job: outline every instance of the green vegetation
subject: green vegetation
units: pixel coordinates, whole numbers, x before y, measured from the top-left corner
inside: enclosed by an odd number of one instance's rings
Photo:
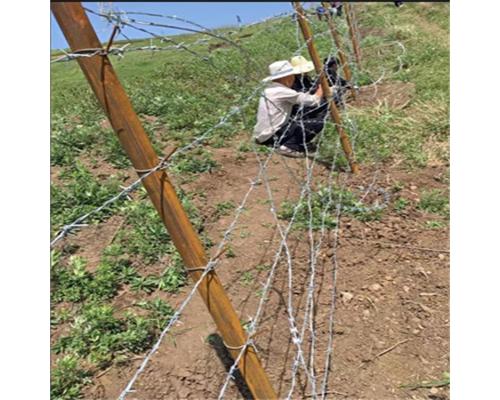
[[[72,222],[77,218],[95,209],[118,192],[119,186],[119,182],[117,178],[112,176],[103,181],[97,180],[82,163],[76,162],[71,168],[64,171],[59,177],[65,181],[64,186],[51,184],[51,223],[54,230],[60,228],[65,224]],[[102,211],[100,214],[86,221],[89,222],[102,220],[107,216],[114,212],[117,205],[116,203]]]
[[[434,4],[428,8],[409,3],[405,10],[372,4],[363,4],[363,10],[358,11],[359,25],[368,28],[361,44],[363,51],[363,74],[355,71],[359,85],[368,84],[383,76],[386,84],[414,85],[414,94],[406,98],[393,94],[395,104],[375,104],[358,108],[347,108],[349,119],[346,128],[355,143],[355,150],[358,160],[363,163],[369,161],[402,160],[404,165],[410,168],[425,167],[430,159],[437,160],[446,165],[449,161],[448,146],[449,120],[449,5]],[[336,133],[331,127],[326,132],[328,138],[319,149],[323,159],[331,159],[335,153],[334,140]],[[412,86],[407,86],[403,92],[407,93],[412,91]],[[340,155],[341,161],[345,164],[344,156]]]
[[[333,228],[337,225],[336,215],[338,203],[343,213],[354,217],[363,221],[377,220],[381,218],[385,206],[377,205],[366,205],[361,202],[354,193],[344,189],[338,189],[333,187],[330,193],[327,187],[321,187],[311,194],[310,205],[307,196],[298,203],[287,201],[283,202],[280,209],[279,218],[290,220],[296,212],[294,229],[308,229],[310,225],[313,230],[319,230],[324,226],[326,229]]]
[[[254,276],[252,272],[251,271],[248,271],[244,272],[241,278],[241,281],[242,285],[246,286],[250,286],[253,282],[254,280]]]
[[[213,171],[217,166],[217,164],[210,153],[202,148],[194,150],[188,154],[184,153],[176,158],[175,164],[171,170],[179,174],[183,174],[185,173],[192,174],[196,174]]]
[[[135,303],[136,312],[129,310],[122,314],[111,302],[123,288],[128,287],[132,290],[148,293],[155,291],[177,291],[180,286],[184,284],[185,277],[180,268],[180,258],[174,254],[169,265],[160,276],[149,275],[144,277],[139,274],[130,259],[126,256],[118,244],[113,244],[104,251],[100,262],[93,272],[89,271],[86,260],[78,256],[70,256],[65,259],[60,251],[52,251],[51,272],[52,291],[51,300],[53,307],[51,322],[53,327],[63,324],[70,327],[69,332],[58,338],[53,348],[54,353],[62,355],[55,368],[53,376],[53,397],[64,399],[77,398],[82,385],[89,382],[95,372],[117,362],[127,361],[129,354],[138,354],[149,348],[161,329],[167,323],[174,310],[160,298]]]
[[[80,396],[80,391],[84,385],[90,383],[90,373],[79,366],[78,358],[71,355],[66,355],[56,361],[55,367],[52,370],[51,395],[51,400],[72,400]]]
[[[435,220],[428,220],[430,221],[426,221],[425,226],[429,229],[439,229],[445,227],[446,225],[444,222]]]
[[[421,196],[420,203],[419,201],[418,207],[425,212],[438,214],[448,218],[449,216],[449,204],[448,197],[440,190],[435,189],[430,191],[424,191]]]
[[[398,198],[394,203],[394,209],[398,212],[400,212],[404,210],[410,203],[410,201],[404,198]]]
[[[231,211],[235,209],[236,205],[231,201],[224,201],[226,202],[221,202],[216,205],[215,216],[217,219],[221,216],[229,215]]]
[[[450,376],[449,372],[444,372],[443,374],[443,378],[440,380],[436,380],[424,381],[417,383],[413,384],[401,385],[400,387],[405,389],[414,390],[420,388],[429,388],[449,386],[450,384]]]
[[[131,199],[117,202],[89,219],[85,223],[103,222],[112,215],[117,215],[117,229],[101,254],[85,258],[77,246],[68,241],[51,255],[51,324],[55,337],[51,398],[65,400],[81,398],[83,388],[99,372],[149,348],[174,311],[162,297],[181,288],[186,282],[182,262],[156,211],[141,189]],[[159,156],[171,145],[182,147],[204,134],[200,145],[172,159],[173,164],[169,171],[177,184],[189,183],[201,174],[209,174],[220,168],[211,150],[220,147],[231,147],[243,159],[253,147],[250,137],[254,125],[258,96],[248,99],[267,72],[267,65],[277,59],[287,59],[297,50],[296,26],[286,17],[242,29],[242,33],[250,35],[238,41],[246,54],[234,47],[225,47],[209,52],[208,45],[219,42],[215,40],[190,48],[207,59],[185,51],[158,52],[151,56],[142,52],[127,53],[122,61],[112,56],[112,62]],[[407,168],[420,168],[432,161],[448,164],[449,102],[448,22],[449,4],[435,4],[430,8],[408,3],[403,9],[374,4],[360,4],[359,25],[368,28],[362,42],[364,69],[354,72],[358,85],[374,83],[384,72],[383,84],[410,84],[404,91],[414,93],[397,104],[375,104],[343,110],[346,132],[351,135],[357,157],[361,163],[385,161],[396,162]],[[56,172],[51,186],[51,229],[53,234],[63,226],[94,209],[118,193],[131,165],[75,61],[51,65],[51,164]],[[306,198],[299,203],[287,202],[281,204],[279,216],[289,221],[297,204],[296,228],[307,229],[311,218],[313,230],[336,227],[336,203],[341,202],[342,212],[364,221],[377,220],[383,216],[384,208],[376,204],[363,204],[358,194],[344,189],[333,188],[331,199],[327,189],[319,187],[311,196],[311,214]],[[416,208],[434,214],[425,226],[432,229],[446,226],[439,218],[449,216],[448,198],[440,191],[424,191]],[[203,234],[203,218],[193,203],[193,199],[203,203],[203,193],[186,193],[177,186],[178,194],[196,230],[201,233],[206,248],[212,244]],[[337,131],[329,123],[319,150],[322,159],[332,159],[339,148]],[[233,213],[235,203],[228,201],[215,205],[214,218]],[[327,55],[332,49],[329,35],[317,35],[316,42],[320,53]],[[270,268],[263,264],[241,277],[243,285],[251,285],[257,274]],[[399,212],[409,207],[409,201],[400,197],[392,205]],[[127,292],[145,300],[123,304],[122,294]],[[181,35],[179,41],[192,44],[200,35]],[[339,167],[348,165],[340,151],[337,161]],[[234,249],[229,245],[224,256],[237,257]],[[268,155],[270,149],[259,145],[257,152]],[[404,185],[397,183],[392,192],[401,191]],[[149,39],[133,43],[138,46],[149,44]],[[345,34],[346,28],[343,19],[338,28]],[[233,115],[220,122],[228,112],[238,110]],[[243,230],[239,234],[243,239],[251,233]],[[324,30],[325,26],[318,23],[314,30]],[[300,54],[308,57],[305,45]]]

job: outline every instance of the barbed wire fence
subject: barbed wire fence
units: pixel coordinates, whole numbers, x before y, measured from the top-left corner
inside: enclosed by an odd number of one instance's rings
[[[122,400],[133,391],[133,386],[161,344],[165,337],[175,325],[194,296],[198,287],[206,276],[217,267],[219,257],[235,229],[251,194],[259,182],[263,182],[270,206],[270,210],[280,237],[280,241],[274,254],[271,268],[263,286],[261,298],[248,330],[248,338],[231,366],[220,390],[218,398],[222,399],[237,368],[238,364],[248,347],[254,346],[254,341],[270,290],[280,262],[285,258],[287,268],[288,298],[287,305],[290,339],[297,349],[291,368],[291,381],[287,399],[292,398],[296,384],[296,378],[299,368],[303,369],[311,389],[311,398],[317,398],[319,389],[321,398],[325,400],[328,387],[328,375],[333,354],[334,321],[336,290],[338,233],[342,209],[342,197],[335,200],[333,194],[335,167],[340,147],[337,143],[328,176],[327,195],[328,199],[321,210],[321,224],[319,230],[319,238],[315,236],[313,225],[313,209],[312,205],[314,168],[317,164],[318,152],[311,156],[307,153],[305,178],[302,183],[292,174],[301,188],[299,198],[287,225],[282,225],[274,198],[267,169],[269,163],[276,150],[274,146],[264,160],[253,143],[253,150],[259,166],[259,170],[235,211],[234,217],[216,248],[215,254],[203,269],[201,277],[196,281],[159,336],[158,340],[147,354],[119,397]],[[332,266],[333,285],[329,315],[329,332],[323,379],[318,390],[318,377],[315,372],[315,341],[317,336],[314,321],[314,293],[316,286],[316,268],[323,241],[327,232],[326,219],[334,202],[336,225],[332,232],[334,236]],[[260,83],[251,92],[238,106],[234,106],[218,122],[188,144],[161,159],[155,167],[143,173],[138,179],[98,207],[61,228],[51,242],[51,248],[76,230],[87,226],[86,222],[114,203],[128,196],[139,187],[143,180],[153,173],[168,168],[174,164],[177,157],[205,142],[217,129],[229,124],[232,117],[243,112],[262,91],[264,84]],[[307,290],[307,299],[301,319],[302,323],[300,330],[297,320],[299,316],[293,305],[293,288],[294,262],[288,240],[304,197],[307,205],[308,220],[309,266],[309,280]],[[152,16],[173,19],[195,26],[200,29],[183,29],[189,31],[207,35],[226,42],[241,50],[240,45],[232,40],[218,34],[214,34],[201,25],[180,17],[138,12],[98,13],[88,10],[102,17],[107,17],[120,31],[123,26],[139,30],[161,39],[174,42],[133,24],[154,26],[173,27],[165,24],[149,24],[126,16],[133,15]],[[80,53],[66,53],[51,62],[71,61],[81,57],[93,57],[105,54],[123,57],[125,53],[133,51],[151,51],[184,50],[205,61],[207,57],[189,48],[207,43],[207,39],[199,39],[191,44],[177,43],[171,46],[148,46],[130,47],[129,43],[119,47],[111,47],[107,50],[101,49],[90,49]],[[359,133],[354,121],[347,116],[345,125],[353,133],[353,144]],[[361,199],[363,201],[376,185],[377,170],[370,184]],[[306,361],[306,352],[302,347],[307,331],[310,338],[309,357]],[[301,43],[297,29],[297,49],[292,55],[300,54],[308,43]],[[315,39],[330,34],[327,29],[315,35]],[[267,21],[289,15],[294,13],[286,13],[263,20]],[[323,121],[326,125],[333,125],[326,115]],[[339,184],[338,189],[342,189],[346,183],[345,179]],[[323,140],[323,134],[319,134],[318,143]],[[335,54],[332,38],[331,54]],[[251,60],[250,56],[242,51],[243,56]],[[286,161],[280,157],[280,161],[286,166]],[[278,29],[272,25],[267,29]],[[247,26],[256,26],[257,22]]]

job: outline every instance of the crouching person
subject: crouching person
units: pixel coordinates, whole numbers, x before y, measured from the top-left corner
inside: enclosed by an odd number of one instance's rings
[[[299,69],[293,67],[289,61],[284,60],[272,63],[269,67],[270,75],[262,81],[270,83],[265,89],[259,101],[257,117],[257,122],[254,128],[254,136],[257,143],[274,147],[279,154],[292,157],[302,157],[311,151],[311,140],[323,129],[325,116],[316,115],[312,118],[298,114],[292,118],[291,113],[294,105],[307,107],[320,106],[323,95],[321,86],[312,94],[295,91],[291,88],[295,81],[295,75],[300,73]]]

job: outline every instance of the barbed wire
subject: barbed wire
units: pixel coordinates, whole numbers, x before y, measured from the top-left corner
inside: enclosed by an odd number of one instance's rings
[[[264,181],[270,205],[270,210],[275,220],[281,240],[272,265],[265,285],[263,289],[260,303],[250,326],[247,343],[245,343],[230,369],[227,375],[219,394],[218,399],[222,399],[224,394],[241,358],[246,350],[253,342],[253,336],[257,331],[258,322],[263,310],[263,306],[266,300],[275,271],[284,249],[287,256],[289,288],[289,292],[287,310],[292,342],[296,345],[298,356],[302,361],[306,374],[311,378],[310,372],[308,373],[306,364],[301,346],[304,335],[299,333],[295,321],[292,302],[292,287],[291,280],[293,275],[292,268],[293,261],[291,256],[291,252],[287,243],[287,239],[301,205],[302,200],[306,194],[310,195],[311,191],[312,174],[318,153],[315,153],[311,162],[306,157],[307,171],[306,180],[303,186],[297,203],[292,213],[290,221],[285,229],[282,229],[277,212],[277,208],[274,201],[267,171],[264,175]],[[336,155],[335,153],[330,175],[333,176],[333,167],[335,164]],[[262,165],[258,152],[254,150],[260,165]],[[326,217],[326,212],[328,206],[326,203],[324,213]],[[323,223],[322,235],[325,232]],[[317,257],[311,261],[316,262]],[[322,138],[322,134],[320,134],[320,141]],[[325,221],[325,216],[322,221]]]
[[[288,271],[288,301],[287,308],[290,336],[296,348],[296,354],[292,368],[292,384],[288,395],[291,399],[296,382],[295,378],[300,366],[302,366],[311,385],[313,398],[318,397],[315,370],[315,349],[316,333],[314,321],[314,296],[316,273],[316,265],[326,231],[326,218],[333,202],[333,179],[335,162],[339,151],[339,144],[337,144],[328,180],[328,201],[323,205],[319,238],[315,238],[313,231],[312,184],[314,164],[316,165],[318,153],[314,154],[311,162],[306,146],[306,177],[300,192],[299,200],[294,208],[288,225],[284,228],[280,223],[266,168],[277,147],[273,148],[264,162],[254,146],[254,151],[259,163],[259,171],[255,179],[250,181],[250,186],[236,210],[235,217],[225,232],[214,257],[210,258],[201,275],[162,331],[157,341],[148,353],[119,397],[122,400],[131,392],[134,384],[158,349],[165,337],[179,319],[183,312],[194,296],[199,286],[208,274],[216,270],[218,263],[218,256],[233,232],[251,193],[261,179],[265,184],[267,195],[271,206],[270,210],[276,223],[281,240],[274,255],[274,260],[262,291],[262,296],[250,325],[246,342],[241,346],[241,350],[230,368],[219,394],[221,400],[241,359],[249,347],[254,345],[254,339],[277,268],[284,252],[286,256]],[[287,240],[305,195],[308,215],[309,269],[309,281],[307,291],[307,299],[304,312],[301,331],[299,331],[292,303],[293,295],[293,260]],[[325,399],[328,382],[328,376],[333,352],[334,320],[338,263],[337,258],[338,235],[341,214],[346,208],[342,206],[342,190],[335,206],[337,223],[333,232],[334,236],[332,267],[333,286],[331,296],[331,305],[329,313],[329,332],[323,379],[321,386],[321,398]],[[161,160],[156,166],[119,193],[92,211],[78,218],[72,223],[64,226],[51,243],[51,247],[74,230],[89,225],[82,223],[118,200],[128,195],[139,186],[143,179],[153,173],[169,167],[172,163]],[[241,107],[233,107],[219,122],[187,145],[172,154],[172,158],[204,141],[212,131],[226,124],[230,117],[239,113],[244,109],[261,89],[263,85],[259,84]],[[128,47],[130,43],[119,48],[113,47],[105,53],[122,57],[125,52],[134,51],[161,51],[173,49],[185,49],[207,41],[190,43],[191,44],[178,43],[172,46],[162,47],[152,45],[133,48]],[[105,54],[103,49],[88,49],[73,53],[68,53],[51,62],[69,61],[81,57],[91,57]],[[306,330],[310,332],[311,344],[307,363],[302,346]],[[374,191],[378,169],[360,201],[362,203],[369,193]],[[133,19],[127,19],[132,23],[143,24],[159,27],[173,27],[165,24],[144,23]],[[391,200],[388,194],[382,187],[376,191],[384,196],[384,206]],[[113,22],[130,27],[128,20],[121,19]],[[346,211],[365,211],[369,208],[360,206]],[[345,126],[354,127],[353,122],[347,117]],[[352,144],[360,133],[356,126]],[[158,14],[134,13],[140,15],[159,16]],[[305,43],[299,46],[295,54],[306,46]],[[176,19],[174,15],[161,17]],[[323,138],[323,131],[319,137],[319,143]],[[194,30],[190,31],[198,33],[207,33]],[[327,114],[322,122],[326,124]],[[196,25],[202,29],[208,29],[200,25]],[[374,207],[382,207],[376,203]],[[128,13],[120,12],[116,15]],[[259,22],[246,25],[251,26]],[[266,19],[277,18],[273,16]]]
[[[253,340],[251,331],[255,332],[258,318],[262,311],[262,309],[269,287],[272,282],[272,276],[284,248],[287,256],[289,289],[287,311],[292,341],[296,346],[299,359],[302,361],[306,374],[313,383],[315,378],[312,374],[312,370],[308,372],[301,346],[303,335],[299,335],[294,317],[292,301],[292,259],[290,250],[287,243],[287,237],[296,215],[301,205],[302,199],[306,193],[308,198],[309,211],[312,217],[311,202],[311,192],[312,173],[318,153],[314,154],[313,161],[309,163],[307,146],[306,149],[306,161],[307,171],[306,180],[302,188],[300,196],[291,218],[290,222],[287,228],[283,232],[276,210],[276,206],[273,197],[267,173],[264,174],[264,181],[270,205],[270,210],[275,220],[281,238],[281,242],[272,267],[266,284],[263,291],[262,299],[253,321],[247,341],[230,369],[223,386],[217,398],[221,399],[241,357]],[[317,259],[311,252],[311,258],[312,269],[314,272],[314,266]],[[337,153],[335,153],[330,174],[332,177]],[[262,167],[262,164],[258,152],[254,149],[255,155]],[[323,217],[322,236],[324,235],[325,215]],[[324,119],[320,121],[325,123],[328,117],[328,113],[325,113]],[[318,143],[319,145],[324,135],[320,133]],[[310,229],[312,233],[312,220],[311,216],[309,221]],[[314,285],[314,273],[309,286]],[[324,214],[326,214],[329,205],[325,204]],[[304,106],[301,106],[295,118],[299,115]],[[311,251],[315,241],[311,241]],[[320,243],[318,243],[317,253],[319,251]],[[305,136],[304,126],[302,130]]]
[[[133,385],[144,370],[153,355],[158,349],[165,335],[170,331],[174,324],[179,318],[185,308],[193,298],[197,289],[207,274],[216,268],[217,263],[214,259],[220,254],[230,237],[236,226],[237,221],[244,210],[245,205],[251,193],[254,189],[261,177],[265,173],[267,165],[278,147],[274,146],[268,155],[264,163],[259,163],[260,166],[259,171],[255,179],[251,181],[250,186],[238,208],[237,206],[235,216],[228,228],[225,232],[217,248],[216,256],[209,261],[206,267],[203,268],[204,272],[195,284],[180,306],[174,314],[165,328],[160,335],[158,340],[143,361],[130,381],[118,399],[123,400],[132,390]],[[295,208],[294,215],[299,211],[300,203]],[[286,244],[286,235],[281,242]],[[290,226],[293,224],[294,217],[293,216]],[[279,255],[275,261],[279,263]],[[280,248],[279,254],[281,254],[282,249]]]
[[[81,228],[89,225],[83,223],[84,221],[97,214],[104,209],[118,200],[128,195],[138,187],[142,181],[155,172],[168,167],[172,163],[167,163],[162,159],[155,167],[125,188],[121,192],[109,199],[93,210],[79,217],[72,222],[62,227],[56,236],[51,242],[50,246],[53,247],[57,242],[65,237],[76,228]],[[233,106],[229,112],[224,116],[220,120],[217,124],[213,126],[196,138],[190,143],[172,153],[169,158],[173,160],[178,156],[183,153],[202,142],[215,130],[227,124],[229,119],[233,116],[242,112],[245,107],[249,105],[251,100],[259,93],[264,84],[261,82],[253,92],[243,101],[243,105],[238,107]]]
[[[60,50],[65,54],[51,60],[51,63],[55,63],[71,61],[81,57],[91,57],[101,55],[116,55],[120,58],[124,57],[125,53],[149,51],[154,52],[158,52],[174,50],[180,50],[196,46],[207,43],[210,40],[205,38],[201,38],[191,43],[180,42],[176,44],[168,46],[159,46],[155,45],[130,47],[132,43],[128,43],[120,47],[111,47],[109,51],[106,53],[101,49],[91,49],[91,52],[87,53],[73,52],[69,53],[64,50]]]
[[[208,273],[215,269],[217,263],[212,258],[203,269],[203,273],[193,287],[181,305],[174,314],[165,328],[161,333],[158,340],[149,352],[139,367],[134,375],[120,395],[119,399],[123,400],[132,390],[133,385],[144,370],[151,358],[158,349],[164,337],[171,329],[182,313],[185,308],[193,298],[200,284],[204,280]],[[250,194],[253,190],[263,173],[265,173],[267,164],[278,147],[274,146],[268,155],[266,161],[260,164],[259,172],[255,180],[252,181],[249,189],[246,193],[241,204],[236,209],[236,215],[229,227],[224,234],[222,239],[218,246],[216,254],[220,254],[235,227],[238,220],[242,212]],[[297,204],[295,213],[299,210],[301,204]],[[279,261],[279,255],[276,261],[276,265]],[[279,254],[281,254],[282,248],[280,248]],[[284,239],[286,244],[286,235]],[[296,114],[295,119],[299,116]],[[247,343],[244,348],[248,347]],[[259,86],[266,84],[262,83]]]

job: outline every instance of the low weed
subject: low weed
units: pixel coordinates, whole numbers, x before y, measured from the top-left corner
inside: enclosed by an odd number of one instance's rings
[[[425,380],[421,382],[410,384],[402,385],[399,387],[407,389],[412,390],[413,390],[421,388],[432,388],[445,387],[450,385],[450,376],[449,372],[443,372],[441,380]]]
[[[222,216],[229,215],[231,211],[235,209],[237,207],[236,206],[233,201],[224,201],[226,202],[221,202],[216,204],[215,209],[215,217],[218,218]]]
[[[70,121],[68,117],[58,114],[53,114],[51,120],[51,144],[50,148],[51,154],[51,165],[67,166],[72,164],[78,156],[85,151],[90,151],[95,145],[99,137],[99,130],[97,125],[84,125]]]
[[[217,162],[213,159],[212,154],[202,148],[198,148],[198,149],[185,153],[180,154],[176,159],[173,166],[172,166],[171,170],[180,175],[185,173],[192,174],[197,174],[201,173],[210,172],[214,170],[217,166]]]
[[[418,206],[421,210],[429,213],[433,213],[441,215],[445,217],[449,217],[449,203],[448,198],[442,191],[437,189],[435,189],[428,191],[424,191],[421,196]]]
[[[150,313],[146,316],[138,316],[129,311],[121,317],[116,317],[112,306],[105,304],[90,303],[83,306],[81,313],[75,318],[70,333],[60,337],[54,347],[55,353],[63,353],[84,359],[89,363],[97,368],[103,368],[111,364],[117,356],[129,353],[139,353],[150,347],[159,328],[165,324],[171,316],[173,312],[172,308],[158,299],[149,307]]]
[[[129,203],[126,212],[126,223],[129,229],[123,229],[117,236],[116,242],[123,248],[123,252],[140,256],[143,261],[147,264],[151,264],[160,260],[165,254],[169,254],[174,251],[174,247],[169,235],[157,211],[149,201],[135,201]]]
[[[299,229],[308,229],[310,225],[313,230],[318,230],[323,227],[330,229],[336,227],[337,221],[335,217],[338,203],[340,202],[341,211],[358,219],[364,221],[377,220],[381,218],[384,207],[380,205],[366,206],[350,191],[332,188],[331,192],[325,187],[321,187],[311,195],[311,209],[310,211],[307,199],[303,199],[300,203],[295,203],[288,201],[282,202],[279,214],[279,218],[290,220],[295,213],[295,227]]]
[[[88,299],[101,301],[109,299],[115,296],[121,285],[130,281],[132,274],[136,275],[135,271],[130,271],[130,264],[128,260],[112,259],[109,257],[103,257],[95,272],[91,273],[86,269],[87,263],[84,258],[77,256],[70,256],[67,265],[63,265],[59,262],[53,263],[51,271],[52,297],[52,302],[57,303],[63,301],[77,303]]]
[[[394,203],[394,208],[398,213],[403,211],[410,203],[411,202],[407,199],[403,198],[398,198]]]
[[[252,272],[251,271],[247,271],[245,272],[244,272],[241,278],[242,285],[246,286],[250,286],[253,282],[254,280],[254,276]]]
[[[443,222],[438,220],[430,220],[425,222],[425,227],[429,229],[440,229],[446,226],[447,225]]]
[[[61,174],[61,178],[65,180],[64,185],[51,185],[51,224],[53,229],[57,229],[96,208],[114,195],[119,192],[119,182],[115,177],[111,177],[103,182],[98,181],[81,163],[77,162],[70,169]],[[114,204],[103,210],[97,215],[87,220],[86,222],[99,221],[104,219],[113,212],[119,202],[115,202]]]
[[[175,253],[175,247],[157,211],[149,200],[139,200],[128,203],[125,209],[127,228],[122,230],[117,236],[116,242],[122,247],[122,252],[139,256],[147,264],[151,264],[160,260],[164,255],[169,254],[171,255]],[[185,192],[179,190],[178,195],[182,204],[189,217],[191,222],[198,231],[201,232],[202,224],[201,218],[191,199]]]
[[[52,370],[51,377],[51,400],[73,400],[79,398],[81,390],[85,385],[91,382],[90,378],[91,374],[86,370],[82,369],[79,364],[79,358],[69,354],[57,360],[55,366]]]

